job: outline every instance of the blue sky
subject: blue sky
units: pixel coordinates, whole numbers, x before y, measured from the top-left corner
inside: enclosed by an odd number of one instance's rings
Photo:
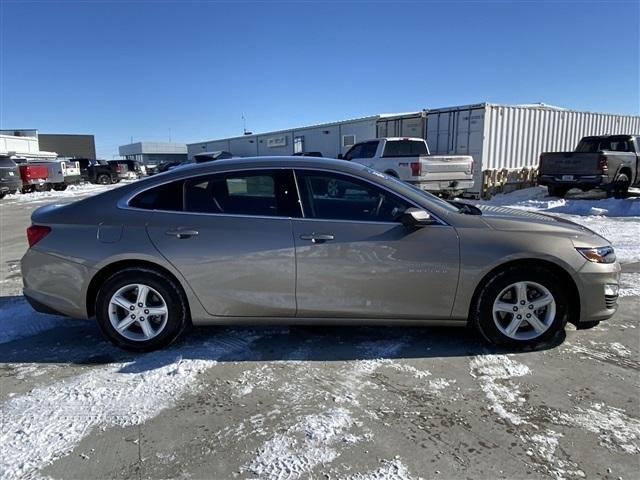
[[[386,112],[397,112],[481,102],[518,103],[542,102],[576,109],[633,114],[640,113],[640,43],[639,32],[640,2],[478,2],[364,2],[308,1],[304,2],[110,1],[0,1],[1,17],[0,127],[5,128],[35,128],[48,133],[95,133],[99,156],[110,159],[118,145],[141,140],[168,140],[188,142],[242,134],[242,113],[246,115],[248,129],[257,132]]]

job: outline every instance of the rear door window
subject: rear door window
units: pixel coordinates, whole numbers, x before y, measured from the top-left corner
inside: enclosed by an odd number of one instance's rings
[[[263,170],[258,171],[222,173],[189,180],[185,182],[184,198],[184,206],[186,212],[260,216],[300,216],[299,207],[296,196],[291,170]]]

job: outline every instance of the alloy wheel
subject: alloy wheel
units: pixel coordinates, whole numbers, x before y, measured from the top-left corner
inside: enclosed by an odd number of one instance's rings
[[[145,284],[129,284],[117,290],[110,299],[108,312],[111,325],[122,336],[133,341],[147,341],[157,336],[164,330],[168,320],[168,308],[165,300],[158,291]]]
[[[512,284],[503,289],[494,301],[492,311],[495,324],[501,333],[514,340],[531,340],[540,336],[549,329],[556,316],[556,302],[550,291],[542,285],[534,282],[526,281],[520,281]]]

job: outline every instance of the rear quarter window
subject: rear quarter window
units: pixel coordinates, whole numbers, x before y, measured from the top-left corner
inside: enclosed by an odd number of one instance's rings
[[[149,210],[183,211],[183,189],[184,181],[175,181],[167,184],[152,188],[141,193],[132,198],[129,203],[131,207]]]

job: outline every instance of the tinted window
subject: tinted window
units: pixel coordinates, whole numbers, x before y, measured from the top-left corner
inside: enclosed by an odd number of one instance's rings
[[[402,214],[411,205],[393,194],[371,184],[348,176],[326,172],[316,172],[300,170],[297,174],[305,217],[311,218],[339,220],[399,222]]]
[[[177,181],[150,189],[141,193],[132,199],[129,203],[131,207],[153,210],[183,211],[183,181]]]
[[[611,137],[587,137],[581,140],[576,149],[576,152],[583,153],[594,153],[602,151],[625,152],[629,152],[633,151],[629,137],[623,136],[613,136]]]
[[[16,164],[12,159],[8,158],[4,157],[6,158],[0,158],[0,168],[15,168],[16,166]]]
[[[292,188],[291,171],[260,171],[220,174],[195,179],[187,181],[185,187],[185,210],[190,212],[266,216],[299,216],[295,211],[295,188]]]
[[[346,160],[350,160],[354,158],[361,158],[361,154],[362,144],[356,144],[349,150],[347,152],[344,156],[345,161]]]
[[[386,157],[403,157],[423,155],[427,155],[428,153],[425,142],[408,140],[399,140],[397,141],[389,141],[386,143],[383,156]]]

